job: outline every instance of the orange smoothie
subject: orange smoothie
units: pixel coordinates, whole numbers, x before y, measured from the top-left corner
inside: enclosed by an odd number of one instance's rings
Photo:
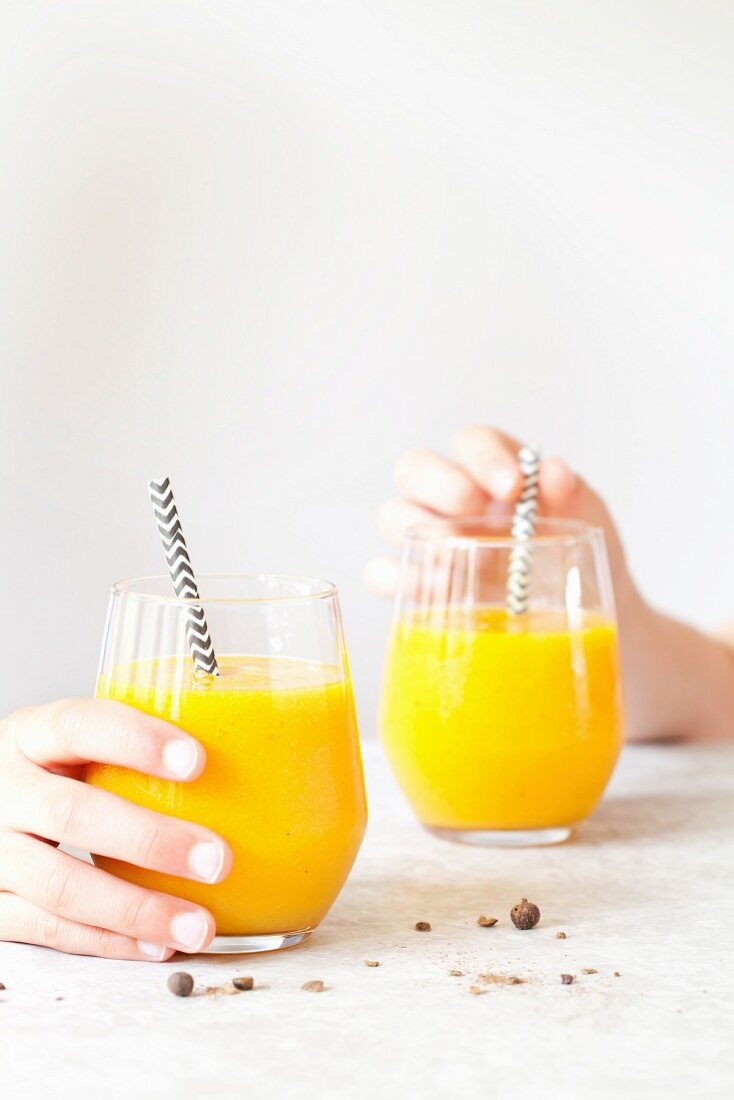
[[[610,621],[585,613],[576,630],[569,631],[564,611],[534,610],[518,619],[495,607],[465,609],[448,606],[440,615],[416,613],[395,622],[387,657],[381,711],[381,736],[398,779],[420,820],[430,828],[466,830],[530,830],[572,825],[586,818],[602,794],[613,769],[622,743],[622,710],[616,632]]]
[[[361,843],[366,824],[366,805],[352,692],[335,667],[296,659],[218,655],[220,677],[196,674],[189,658],[165,658],[116,666],[98,680],[96,697],[114,699],[170,721],[198,739],[206,749],[207,761],[203,775],[191,783],[171,782],[119,767],[95,764],[87,766],[85,780],[153,810],[203,824],[224,836],[234,851],[234,866],[228,877],[219,885],[205,885],[95,855],[95,864],[133,883],[189,899],[208,908],[215,917],[218,935],[270,934],[312,929],[323,919],[344,884]]]

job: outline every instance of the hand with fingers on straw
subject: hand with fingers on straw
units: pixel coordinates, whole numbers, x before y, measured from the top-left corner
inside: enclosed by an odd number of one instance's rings
[[[608,550],[618,618],[625,687],[628,733],[632,738],[679,737],[718,738],[734,737],[734,624],[724,626],[717,636],[709,636],[660,613],[648,603],[632,578],[619,532],[601,495],[560,457],[547,457],[533,469],[534,451],[503,431],[477,424],[457,432],[450,457],[422,447],[406,451],[397,461],[394,472],[399,495],[386,501],[378,512],[378,527],[394,552],[371,559],[366,568],[366,581],[375,592],[391,598],[395,590],[399,571],[398,548],[408,527],[440,518],[460,518],[513,513],[522,520],[529,518],[522,506],[529,479],[537,496],[537,516],[580,520],[603,529]],[[532,557],[518,548],[515,576],[508,577],[508,612],[522,615]],[[534,499],[529,507],[531,525],[536,513]]]

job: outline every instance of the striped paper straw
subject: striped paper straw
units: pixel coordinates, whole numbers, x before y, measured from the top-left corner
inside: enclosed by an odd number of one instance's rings
[[[167,476],[162,479],[149,481],[148,487],[158,529],[176,596],[180,599],[200,600],[199,592],[174,499],[170,481]],[[186,631],[187,639],[196,668],[212,675],[220,675],[203,606],[190,606],[186,613]]]
[[[525,614],[528,609],[528,599],[532,566],[532,547],[530,542],[535,532],[540,459],[540,452],[534,448],[523,446],[520,450],[518,457],[519,465],[524,479],[523,488],[514,512],[511,532],[514,543],[510,555],[506,596],[507,610],[510,615],[517,616]]]

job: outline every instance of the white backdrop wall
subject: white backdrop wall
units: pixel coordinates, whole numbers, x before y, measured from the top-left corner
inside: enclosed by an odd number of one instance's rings
[[[363,731],[371,734],[388,611],[361,585],[364,562],[381,547],[373,525],[374,508],[391,491],[391,464],[402,448],[418,444],[446,447],[456,427],[476,419],[498,424],[566,456],[605,491],[623,527],[635,571],[653,600],[706,625],[732,612],[733,329],[734,6],[727,2],[456,0],[118,2],[65,1],[0,4],[0,373],[1,556],[4,612],[0,644],[0,709],[91,690],[110,580],[160,569],[161,557],[145,491],[146,478],[167,471],[174,480],[196,567],[205,570],[277,570],[325,575],[341,585]]]

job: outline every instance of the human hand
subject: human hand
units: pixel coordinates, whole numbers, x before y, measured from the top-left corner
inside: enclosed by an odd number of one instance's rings
[[[730,628],[722,639],[709,637],[658,612],[648,604],[631,579],[619,534],[602,498],[560,458],[550,458],[541,462],[538,503],[540,516],[582,520],[604,530],[614,588],[624,681],[628,736],[634,740],[671,737],[731,738],[734,734],[734,628]],[[510,513],[523,485],[518,462],[519,442],[494,428],[474,426],[461,430],[455,438],[453,460],[424,449],[410,450],[397,461],[395,475],[401,497],[385,502],[378,513],[378,525],[386,540],[399,546],[408,526],[433,520]],[[375,557],[367,566],[367,582],[379,593],[391,597],[397,586],[400,565],[396,556]]]
[[[117,702],[72,699],[18,711],[0,723],[0,939],[43,945],[73,953],[121,959],[165,961],[177,950],[195,954],[215,936],[215,919],[206,909],[172,896],[135,886],[56,848],[59,843],[207,884],[223,881],[232,866],[232,851],[222,838],[206,828],[134,805],[111,793],[81,783],[84,764],[91,761],[123,766],[168,780],[190,781],[200,776],[205,764],[204,750],[196,740],[174,726]]]
[[[454,439],[453,460],[426,449],[412,449],[397,459],[395,478],[401,496],[383,503],[378,514],[378,528],[388,542],[398,547],[410,526],[430,520],[469,517],[510,512],[522,488],[522,477],[517,458],[521,443],[509,436],[491,427],[471,426],[460,431]],[[605,534],[615,592],[621,594],[632,588],[621,542],[615,525],[601,497],[560,458],[552,457],[541,462],[538,501],[540,515],[581,520],[602,528]],[[400,563],[395,555],[381,555],[368,562],[366,577],[371,588],[382,595],[393,596],[397,583]]]

